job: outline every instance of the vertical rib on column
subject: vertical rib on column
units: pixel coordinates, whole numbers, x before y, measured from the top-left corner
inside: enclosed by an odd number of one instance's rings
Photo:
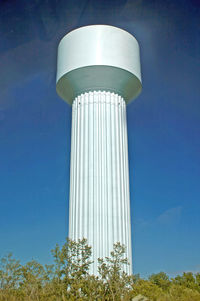
[[[77,240],[84,237],[88,239],[88,244],[92,246],[94,264],[92,264],[90,273],[98,274],[97,263],[97,259],[108,256],[113,249],[113,244],[119,241],[127,247],[126,256],[131,264],[131,255],[130,208],[129,185],[128,158],[126,115],[126,107],[125,102],[121,96],[108,92],[95,91],[80,95],[74,100],[72,108],[72,127],[71,150],[70,192],[69,238]],[[123,269],[130,274],[132,270],[131,266]]]

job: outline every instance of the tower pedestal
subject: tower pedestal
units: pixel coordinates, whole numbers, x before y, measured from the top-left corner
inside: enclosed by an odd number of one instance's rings
[[[76,240],[80,238],[87,238],[88,244],[92,246],[92,259],[94,262],[91,269],[91,274],[97,274],[98,270],[97,265],[97,258],[109,257],[114,243],[119,242],[126,246],[126,256],[131,264],[125,268],[127,273],[131,274],[132,268],[130,209],[129,184],[128,157],[126,110],[126,104],[123,98],[113,93],[107,92],[95,91],[79,95],[74,101],[72,105],[72,125],[71,148],[70,196],[69,235],[71,239]]]

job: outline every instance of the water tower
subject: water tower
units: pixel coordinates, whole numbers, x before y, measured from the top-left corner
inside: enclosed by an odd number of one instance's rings
[[[72,106],[71,151],[69,225],[69,238],[76,240],[80,238],[87,238],[88,242],[92,247],[94,264],[93,262],[90,273],[97,274],[97,258],[108,256],[113,249],[113,244],[119,241],[126,246],[126,255],[131,265],[124,268],[128,275],[132,273],[131,229],[130,212],[129,173],[126,110],[126,105],[139,95],[141,88],[141,80],[139,46],[137,40],[129,33],[116,27],[104,25],[93,25],[79,28],[70,32],[61,40],[58,48],[57,79],[56,89],[59,96]]]

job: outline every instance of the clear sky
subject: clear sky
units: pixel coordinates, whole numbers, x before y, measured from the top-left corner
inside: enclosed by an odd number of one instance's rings
[[[48,0],[22,0],[14,1],[0,1],[0,257],[11,251],[24,263],[33,258],[43,263],[51,263],[50,251],[57,243],[62,244],[67,235],[68,224],[69,174],[70,158],[71,108],[56,95],[55,84],[57,46],[60,39],[69,31],[80,26],[92,24],[108,24],[120,27],[132,33],[140,43],[143,81],[143,90],[140,96],[127,107],[129,150],[133,259],[134,272],[146,276],[155,272],[164,271],[172,275],[186,271],[200,272],[200,81],[200,4],[198,0],[165,0],[161,1],[123,0]]]

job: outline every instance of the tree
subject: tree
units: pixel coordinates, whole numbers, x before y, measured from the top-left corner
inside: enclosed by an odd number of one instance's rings
[[[132,284],[131,296],[134,297],[139,295],[140,294],[148,298],[152,301],[157,301],[157,300],[161,301],[160,297],[164,295],[162,289],[155,284],[148,280],[140,279],[136,282],[137,283]]]
[[[61,249],[57,244],[55,249],[52,252],[55,262],[55,275],[54,282],[56,282],[60,290],[62,297],[65,296],[70,300],[78,300],[85,297],[86,292],[85,287],[85,283],[89,277],[89,272],[90,264],[92,263],[91,258],[92,250],[91,252],[91,247],[87,245],[87,239],[79,239],[78,241],[74,241],[67,239],[65,243]]]
[[[20,282],[21,278],[21,265],[19,260],[14,259],[12,253],[10,253],[4,257],[0,260],[0,288],[4,290],[13,289],[13,290],[17,288]]]
[[[197,289],[198,287],[198,283],[197,285],[196,280],[192,272],[184,272],[181,277],[180,275],[179,275],[174,278],[173,282],[174,284],[183,286],[189,288],[193,289]]]
[[[156,274],[152,274],[149,278],[150,281],[155,284],[159,287],[163,289],[164,290],[165,290],[169,289],[170,285],[170,282],[169,277],[166,273],[162,272]]]
[[[43,266],[41,264],[34,260],[32,260],[21,267],[22,279],[20,283],[20,287],[25,296],[29,296],[33,300],[37,300],[39,301],[44,294],[45,294],[44,290],[47,285],[51,280],[52,276],[52,266],[48,265]]]
[[[101,277],[103,289],[102,292],[107,299],[105,300],[120,300],[126,297],[124,296],[128,293],[128,289],[130,282],[130,277],[123,270],[124,267],[129,264],[127,258],[125,258],[125,251],[126,249],[124,245],[121,245],[118,241],[115,245],[114,243],[114,248],[112,252],[110,253],[110,257],[105,257],[105,259],[100,258],[98,259],[99,267],[98,269],[100,277]]]

